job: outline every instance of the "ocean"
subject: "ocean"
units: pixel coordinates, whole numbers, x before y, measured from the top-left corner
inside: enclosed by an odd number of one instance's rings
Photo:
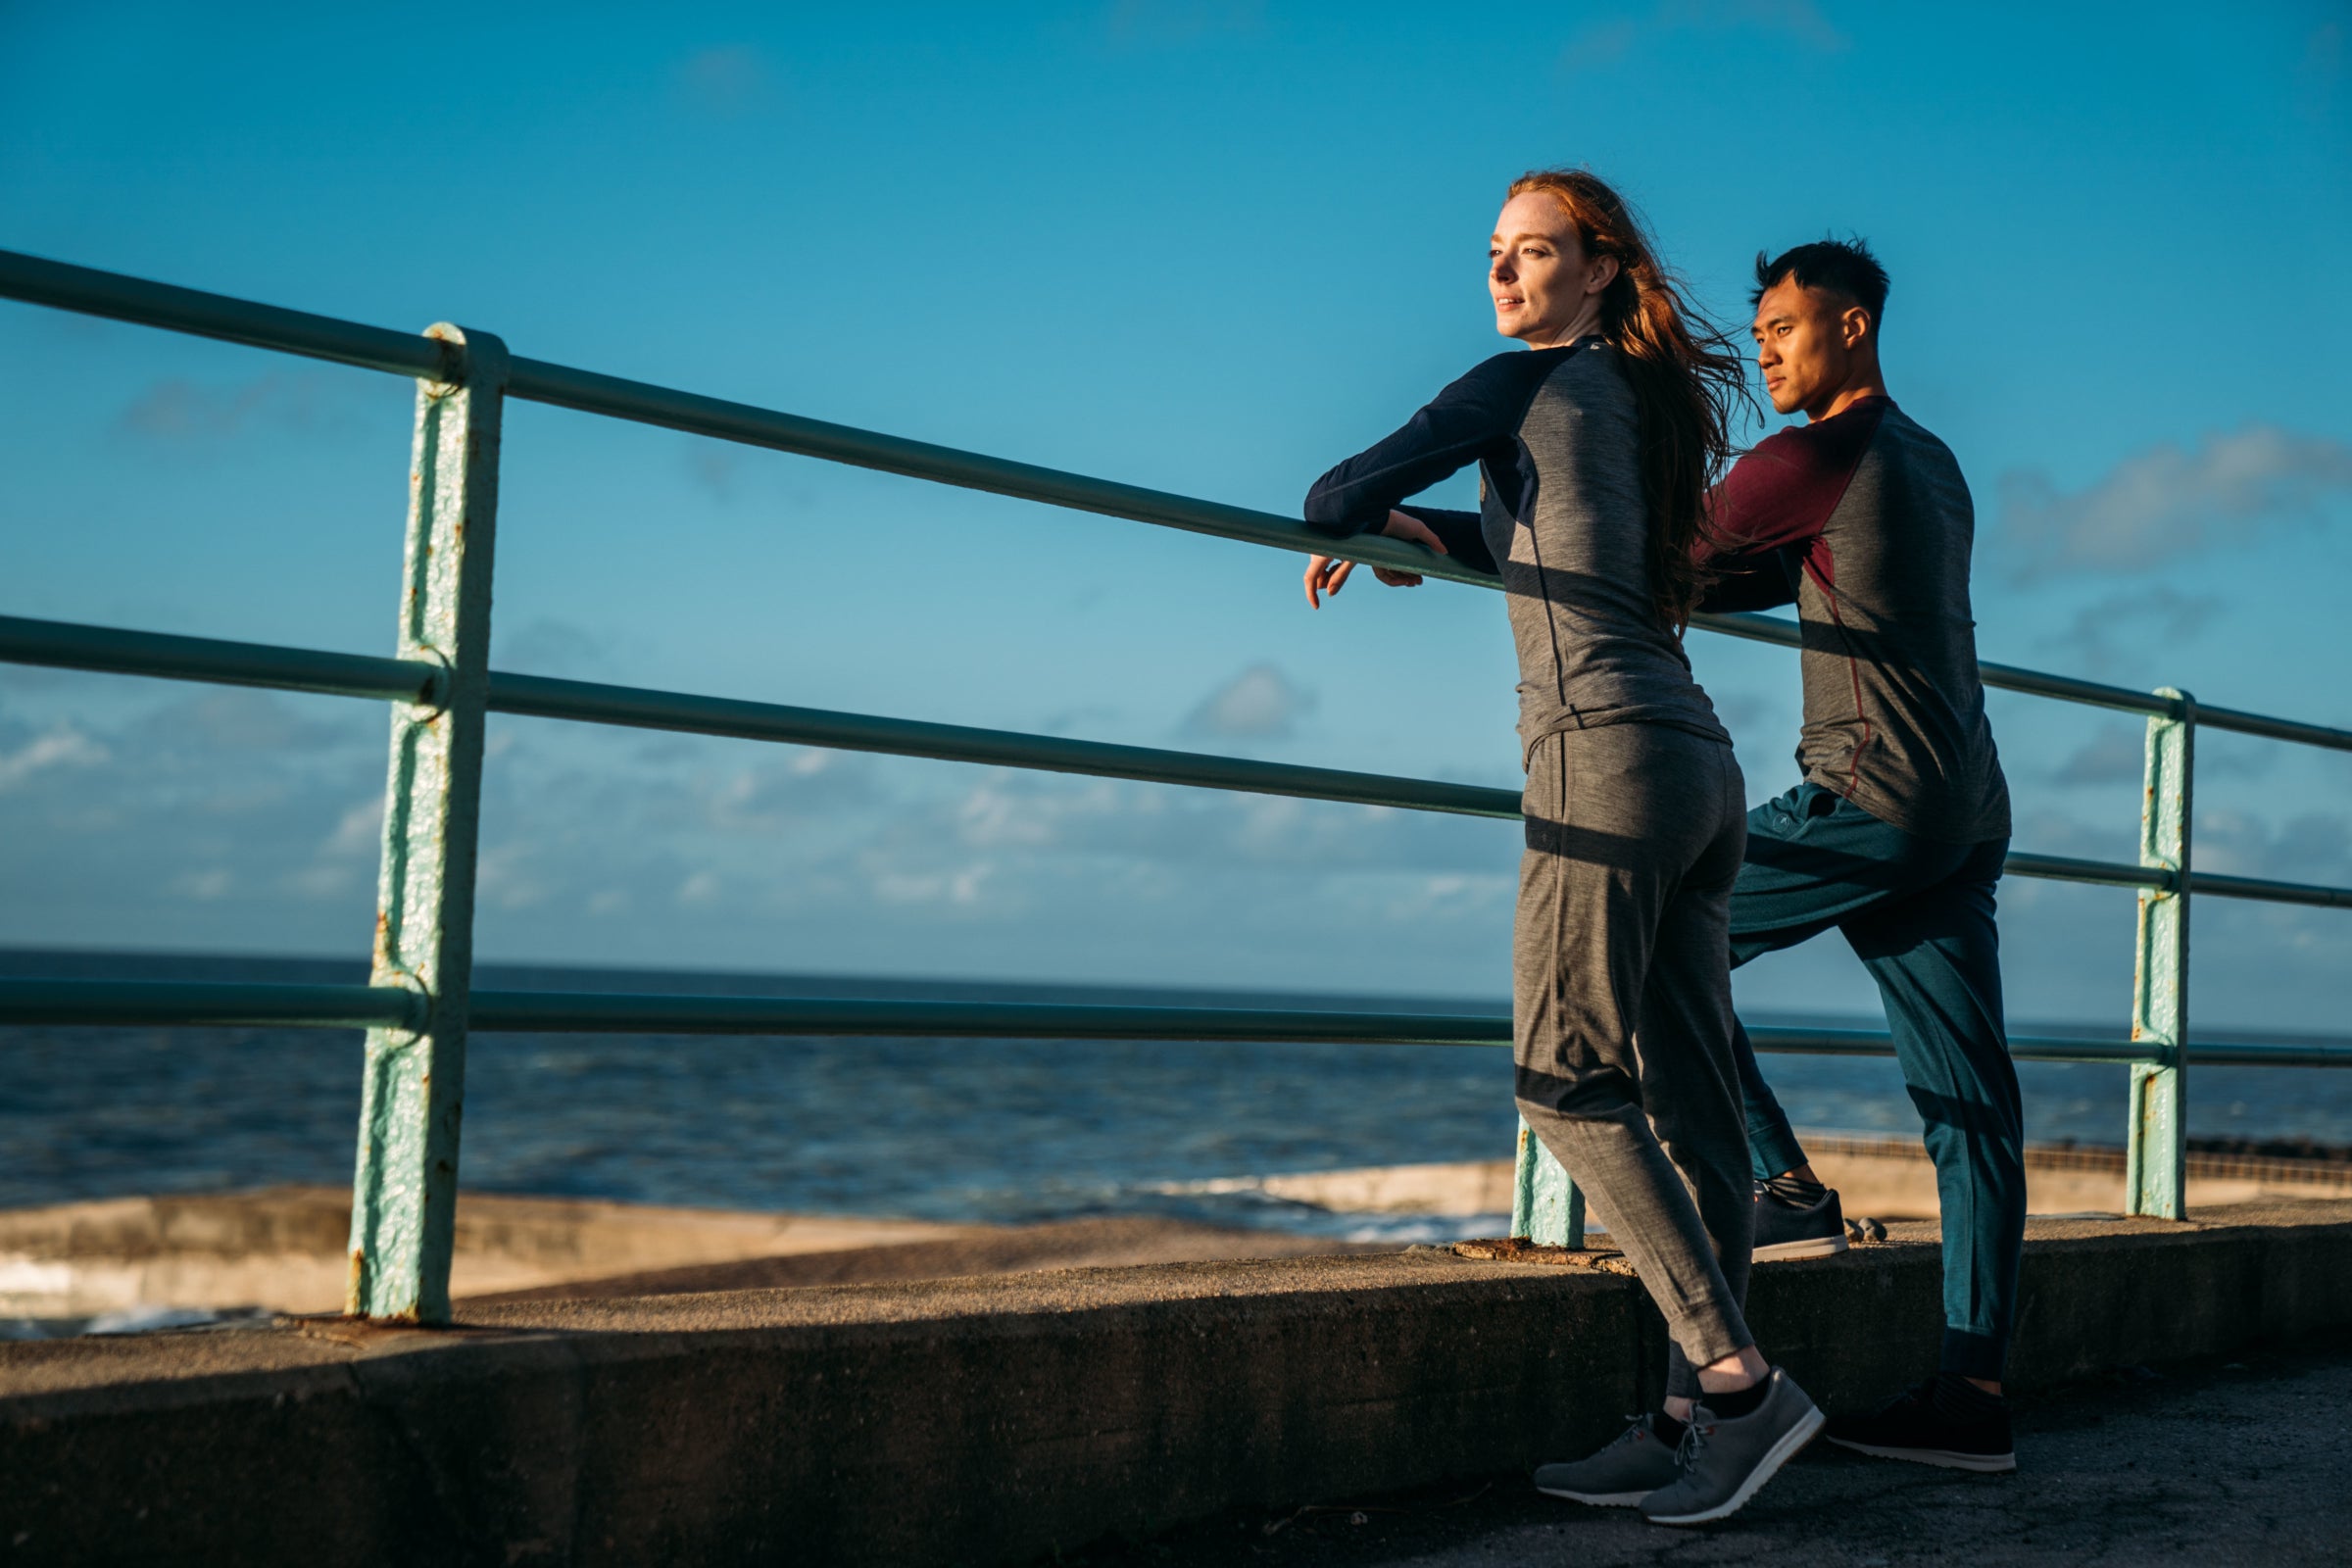
[[[469,1043],[462,1182],[480,1190],[745,1209],[1013,1223],[1134,1211],[1410,1242],[1432,1223],[1409,1216],[1337,1216],[1231,1187],[1225,1179],[1342,1167],[1508,1157],[1514,1142],[1508,1054],[1497,1048],[481,1034]],[[218,1192],[281,1183],[348,1183],[357,1116],[361,1037],[355,1030],[0,1027],[0,1207],[162,1192]],[[508,988],[1501,1011],[1496,1002],[482,965],[480,985]],[[2199,1068],[2190,1079],[2192,1137],[2352,1143],[2352,1070]],[[1764,1066],[1799,1127],[1909,1136],[1919,1126],[1892,1060],[1770,1055]],[[359,982],[364,963],[321,960],[0,952],[0,975]],[[2021,1063],[2030,1139],[2118,1146],[2124,1137],[2126,1069],[2104,1064]],[[1757,1016],[1752,1021],[1882,1027],[1881,1019]],[[2016,1023],[2018,1033],[2063,1032],[2064,1026]]]

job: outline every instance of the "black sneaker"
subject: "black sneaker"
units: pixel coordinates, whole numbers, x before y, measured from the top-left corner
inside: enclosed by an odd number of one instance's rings
[[[1849,1244],[1837,1191],[1793,1182],[1785,1177],[1755,1184],[1753,1261],[1828,1256],[1848,1250]]]
[[[1905,1392],[1874,1413],[1830,1419],[1823,1436],[1831,1443],[1865,1454],[1977,1472],[2011,1472],[2017,1468],[2006,1401],[1951,1374],[1940,1374]]]

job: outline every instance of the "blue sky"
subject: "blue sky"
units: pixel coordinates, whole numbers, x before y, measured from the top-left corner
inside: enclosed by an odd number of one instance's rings
[[[1501,185],[1530,165],[1587,163],[1635,196],[1705,303],[1737,320],[1750,257],[1831,231],[1867,234],[1894,274],[1886,340],[1891,391],[1959,454],[1980,507],[1976,602],[1985,657],[2352,725],[2352,407],[2341,391],[2352,324],[2332,304],[2352,264],[2352,24],[2341,7],[1887,8],[1759,0],[1556,8],[1475,26],[1425,8],[1115,2],[1055,8],[483,8],[446,40],[396,9],[11,5],[0,12],[0,246],[400,327],[448,318],[501,332],[517,352],[1277,512],[1497,343],[1480,275]],[[1287,556],[522,406],[509,416],[494,661],[517,669],[1505,784],[1515,776],[1509,642],[1491,593],[1360,587],[1310,615]],[[480,952],[497,958],[1493,994],[1503,985],[1515,841],[1509,825],[501,720],[486,800]],[[413,390],[396,379],[0,304],[0,612],[380,653],[389,647]],[[0,943],[312,953],[363,951],[369,919],[384,717],[368,705],[0,669]],[[2203,743],[2199,860],[2210,868],[2352,883],[2352,760],[2216,735]],[[1995,696],[2024,849],[2128,858],[2137,814],[2136,726],[2117,716]],[[2352,917],[2202,902],[2196,1008],[2207,1023],[2339,1028]],[[2131,910],[2125,895],[2016,882],[2004,890],[2014,1013],[2120,1022],[2130,995]],[[1792,783],[1796,676],[1788,655],[1702,636],[1692,645],[1759,800]],[[1851,957],[1823,943],[1740,977],[1756,1005],[1870,1006]]]

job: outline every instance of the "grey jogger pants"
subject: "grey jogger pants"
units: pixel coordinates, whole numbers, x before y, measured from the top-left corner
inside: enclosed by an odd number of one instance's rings
[[[1753,1202],[1743,1108],[1733,1055],[1728,929],[1730,893],[1741,865],[1745,832],[1743,783],[1730,745],[1671,726],[1622,722],[1543,738],[1530,749],[1524,803],[1526,835],[1514,938],[1515,1092],[1522,1116],[1592,1201],[1665,1318],[1672,1341],[1691,1364],[1715,1362],[1753,1342],[1740,1312],[1750,1264]],[[1671,1394],[1697,1393],[1687,1363],[1670,1373]]]

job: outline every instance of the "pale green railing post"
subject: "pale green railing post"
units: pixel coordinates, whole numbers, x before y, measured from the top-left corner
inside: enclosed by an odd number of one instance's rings
[[[1582,1249],[1586,1241],[1586,1206],[1584,1195],[1523,1119],[1519,1122],[1511,1235],[1541,1245]]]
[[[416,1030],[378,1027],[368,1032],[355,1177],[347,1312],[381,1319],[446,1323],[465,1071],[500,437],[509,355],[499,338],[440,323],[426,333],[450,345],[452,382],[419,381],[397,654],[444,666],[437,702],[394,705],[372,985],[409,987],[426,997],[425,1018]]]
[[[2132,1066],[2126,1206],[2131,1214],[2176,1219],[2184,1218],[2185,1167],[2185,1064],[2189,950],[2189,896],[2195,703],[2188,695],[2167,687],[2157,693],[2178,703],[2176,714],[2150,716],[2147,729],[2140,864],[2173,873],[2169,888],[2141,890],[2138,899],[2132,1040],[2162,1048],[2165,1060]]]

